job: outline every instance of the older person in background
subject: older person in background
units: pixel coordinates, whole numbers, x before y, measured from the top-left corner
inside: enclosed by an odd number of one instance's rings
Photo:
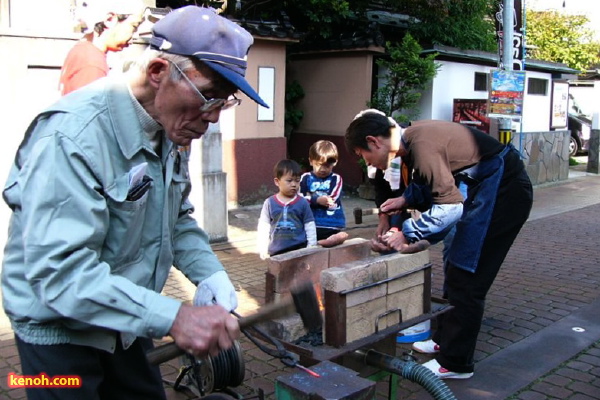
[[[119,52],[128,46],[142,19],[143,12],[145,7],[141,0],[78,0],[76,8],[76,30],[83,32],[83,37],[69,52],[62,66],[59,85],[60,95],[65,95],[100,78],[107,76],[110,70],[107,60],[107,52]]]

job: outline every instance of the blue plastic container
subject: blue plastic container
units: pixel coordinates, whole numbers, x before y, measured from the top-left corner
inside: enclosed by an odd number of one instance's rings
[[[399,332],[396,339],[397,343],[411,343],[419,341],[423,341],[429,339],[430,335],[430,319],[423,322],[410,327],[403,330]]]

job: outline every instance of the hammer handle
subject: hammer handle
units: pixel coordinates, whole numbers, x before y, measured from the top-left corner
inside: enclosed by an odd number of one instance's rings
[[[269,304],[260,308],[257,312],[246,317],[242,317],[238,321],[240,329],[244,329],[252,326],[256,324],[287,316],[296,312],[295,306],[291,298],[286,298],[279,302]],[[185,353],[185,351],[177,346],[174,341],[152,349],[147,352],[147,358],[150,364],[155,365],[161,364]]]

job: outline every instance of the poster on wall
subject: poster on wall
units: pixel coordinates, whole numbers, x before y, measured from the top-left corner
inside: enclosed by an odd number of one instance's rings
[[[488,114],[501,116],[505,115],[514,116],[522,116],[525,80],[525,71],[510,71],[498,69],[490,72],[490,87],[488,103]]]
[[[453,122],[457,122],[464,125],[468,125],[476,128],[489,134],[490,120],[486,113],[487,113],[487,99],[453,99]]]
[[[554,81],[552,85],[551,116],[551,122],[550,120],[551,129],[562,128],[566,128],[568,124],[568,104],[569,86],[566,81]]]

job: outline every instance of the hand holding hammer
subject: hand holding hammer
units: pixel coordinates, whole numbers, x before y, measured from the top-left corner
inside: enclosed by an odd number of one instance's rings
[[[150,350],[146,355],[150,363],[156,365],[167,361],[185,353],[186,350],[196,355],[203,356],[202,351],[207,352],[214,356],[218,354],[219,350],[226,349],[232,346],[233,342],[239,335],[239,329],[247,328],[257,324],[296,313],[300,314],[303,324],[307,329],[312,330],[322,326],[322,318],[314,287],[310,281],[291,288],[291,297],[283,299],[279,302],[269,304],[260,308],[256,313],[236,320],[230,314],[226,319],[221,313],[228,313],[221,306],[194,307],[186,305],[181,307],[185,313],[194,312],[195,321],[190,321],[195,326],[203,327],[206,329],[195,329],[204,336],[195,338],[199,344],[208,339],[209,346],[200,347],[200,351],[192,347],[186,348],[186,343],[195,341],[188,332],[180,332],[178,327],[174,326],[170,332],[176,341]],[[220,333],[217,337],[210,336],[207,328],[221,328],[211,331]],[[197,314],[194,309],[204,309],[203,315]]]
[[[181,353],[186,352],[198,357],[205,357],[209,355],[215,357],[222,350],[230,348],[233,344],[235,340],[239,338],[240,332],[237,319],[232,316],[228,311],[219,305],[212,305],[199,307],[188,304],[183,304],[180,308],[173,324],[169,332],[170,335],[178,345],[177,350],[181,349]]]

